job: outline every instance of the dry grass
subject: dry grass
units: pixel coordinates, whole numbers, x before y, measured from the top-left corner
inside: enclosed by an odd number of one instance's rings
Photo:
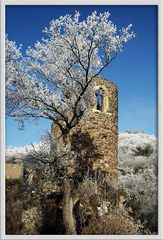
[[[17,164],[7,163],[6,166],[6,179],[20,179],[23,174],[23,165],[21,164]]]

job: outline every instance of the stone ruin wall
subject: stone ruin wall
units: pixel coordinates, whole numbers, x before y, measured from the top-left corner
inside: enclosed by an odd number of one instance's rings
[[[77,167],[81,174],[87,171],[89,165],[89,170],[98,170],[109,173],[112,179],[117,179],[117,172],[118,138],[118,93],[116,85],[106,80],[101,78],[96,78],[96,85],[94,89],[94,98],[89,107],[86,116],[81,120],[79,124],[74,127],[71,131],[71,140],[73,148],[78,154],[77,163]],[[100,88],[104,89],[103,102],[101,110],[97,110],[96,97],[95,92]],[[58,128],[54,123],[52,129],[54,136],[58,135]]]

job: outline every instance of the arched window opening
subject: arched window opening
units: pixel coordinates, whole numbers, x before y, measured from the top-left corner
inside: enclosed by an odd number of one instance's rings
[[[97,105],[97,110],[102,110],[103,98],[102,94],[98,93],[96,93],[96,105],[97,103],[96,107]]]
[[[96,109],[102,111],[103,105],[103,91],[102,90],[98,90],[96,93]]]

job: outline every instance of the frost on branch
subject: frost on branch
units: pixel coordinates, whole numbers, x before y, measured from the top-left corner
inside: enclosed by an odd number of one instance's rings
[[[14,97],[13,98],[13,94],[16,95],[16,91],[17,85],[16,87],[16,82],[20,80],[21,76],[20,75],[21,70],[18,61],[21,56],[21,51],[20,53],[21,47],[17,47],[16,43],[8,40],[6,34],[5,43],[5,68],[6,72],[5,76],[6,86],[6,108],[7,114],[10,114],[14,109],[16,105],[16,104],[14,101],[16,96]]]
[[[15,106],[7,112],[21,123],[25,120],[31,118],[37,119],[42,118],[50,119],[58,125],[63,133],[68,133],[80,120],[87,108],[87,103],[90,96],[95,77],[99,75],[105,67],[107,67],[116,56],[119,51],[122,51],[123,44],[134,37],[135,35],[131,30],[131,24],[124,28],[118,32],[116,27],[109,19],[110,14],[106,12],[98,15],[94,12],[84,20],[80,22],[80,15],[77,11],[74,16],[66,15],[50,22],[50,26],[43,31],[47,36],[40,41],[38,41],[33,48],[29,47],[27,51],[28,57],[21,57],[20,50],[15,43],[6,39],[6,78],[7,88],[7,101],[11,103],[15,102]],[[65,124],[60,124],[61,120]],[[11,61],[8,55],[11,55]]]

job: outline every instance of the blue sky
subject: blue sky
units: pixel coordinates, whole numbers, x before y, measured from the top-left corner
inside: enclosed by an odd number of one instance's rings
[[[46,36],[41,32],[44,28],[49,26],[50,21],[68,13],[73,14],[77,9],[81,14],[81,19],[85,19],[91,12],[95,10],[99,13],[105,11],[109,11],[111,15],[110,19],[117,25],[118,29],[131,23],[133,24],[133,29],[137,36],[126,44],[123,52],[119,54],[115,60],[102,72],[101,76],[113,81],[118,86],[119,98],[119,131],[132,130],[143,130],[147,133],[157,135],[157,6],[6,6],[6,32],[8,35],[9,40],[16,41],[17,44],[23,44],[23,50],[24,54],[27,46],[33,46],[35,42]],[[50,121],[40,120],[38,125],[34,125],[33,123],[26,122],[25,129],[20,131],[16,122],[12,119],[8,118],[6,122],[6,145],[15,146],[23,146],[35,142],[39,142],[40,136],[44,133],[45,129],[50,129],[51,123]]]

